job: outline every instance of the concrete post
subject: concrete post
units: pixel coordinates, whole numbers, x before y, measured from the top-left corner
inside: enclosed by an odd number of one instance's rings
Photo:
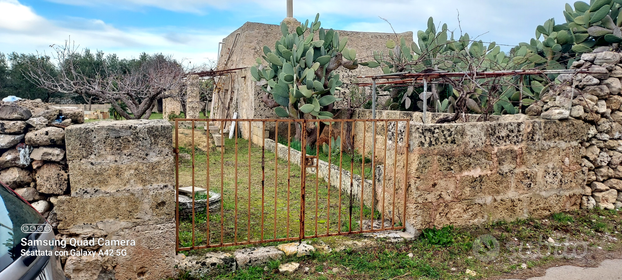
[[[287,17],[289,18],[293,18],[293,0],[287,0]]]

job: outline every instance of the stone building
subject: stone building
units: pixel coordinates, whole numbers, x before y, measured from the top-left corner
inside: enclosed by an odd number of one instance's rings
[[[256,64],[256,58],[261,57],[264,45],[274,49],[274,43],[282,37],[280,25],[248,22],[241,27],[223,39],[218,64],[218,70],[237,68],[245,68],[231,74],[218,78],[214,94],[211,111],[211,118],[232,118],[235,111],[240,119],[278,118],[273,110],[265,106],[260,95],[261,89],[256,86],[250,73],[250,67]],[[387,52],[386,43],[389,39],[398,40],[403,37],[408,43],[413,41],[413,32],[394,33],[357,32],[350,31],[338,31],[341,38],[348,37],[347,47],[356,50],[358,62],[373,60],[373,52]],[[362,66],[352,72],[342,68],[338,70],[343,84],[343,90],[336,94],[343,98],[347,96],[349,84],[357,81],[356,77],[364,75],[375,75],[382,74],[382,70],[378,68],[373,69]],[[291,30],[301,24],[292,18],[285,19]],[[248,126],[241,126],[242,136],[248,139]],[[261,134],[261,129],[253,129],[253,134],[257,133]],[[337,103],[337,108],[341,104]]]

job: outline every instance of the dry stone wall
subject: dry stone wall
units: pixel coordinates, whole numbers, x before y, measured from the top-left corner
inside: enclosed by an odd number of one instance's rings
[[[590,209],[596,207],[607,209],[622,208],[622,81],[622,54],[615,52],[605,51],[585,54],[572,65],[572,69],[583,69],[590,72],[586,74],[570,74],[560,75],[557,80],[562,83],[559,89],[550,91],[540,102],[531,106],[529,112],[533,115],[538,115],[542,112],[541,117],[547,119],[575,119],[583,121],[590,128],[586,134],[586,140],[582,142],[582,160],[581,164],[586,177],[581,207]]]
[[[385,183],[377,182],[376,197],[381,198],[382,192],[402,194],[406,186],[406,222],[417,229],[450,225],[471,225],[493,221],[532,217],[538,218],[557,212],[579,209],[585,185],[585,175],[582,169],[582,144],[587,138],[591,126],[580,120],[555,121],[537,118],[529,119],[525,116],[503,116],[492,122],[467,122],[447,124],[422,124],[421,113],[411,113],[388,111],[378,111],[377,119],[410,118],[408,139],[405,121],[398,125],[379,123],[376,127],[376,160],[383,165],[376,169],[376,178],[382,178]],[[361,124],[354,127],[355,147],[360,152],[366,147],[365,154],[371,157],[372,124],[368,123],[366,128]],[[394,202],[390,197],[375,202],[387,217],[392,217],[393,205],[404,205],[403,196],[398,196]],[[371,110],[357,110],[355,119],[371,119]],[[390,153],[384,154],[385,134],[387,138],[387,150],[394,151],[397,144],[397,154]],[[404,211],[397,206],[395,215],[400,218]],[[428,121],[441,117],[435,114],[428,114]],[[367,136],[361,137],[366,130]]]
[[[84,123],[84,115],[81,109],[73,107],[61,107],[51,106],[38,100],[20,100],[15,102],[0,102],[0,180],[33,205],[52,225],[56,229],[57,224],[55,207],[58,198],[70,193],[67,162],[65,156],[65,128],[74,124]]]

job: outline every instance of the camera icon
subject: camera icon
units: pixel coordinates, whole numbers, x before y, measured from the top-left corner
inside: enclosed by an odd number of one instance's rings
[[[25,224],[20,227],[20,230],[24,233],[45,233],[52,232],[52,227],[48,224]]]

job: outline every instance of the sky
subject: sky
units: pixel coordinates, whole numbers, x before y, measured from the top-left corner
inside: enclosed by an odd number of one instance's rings
[[[167,54],[192,66],[209,65],[217,58],[218,42],[248,21],[272,24],[278,24],[286,17],[286,0],[0,0],[0,53],[51,53],[50,44],[62,45],[69,38],[79,47],[116,54],[123,58],[137,58],[141,52]],[[383,18],[389,21],[396,32],[425,30],[428,18],[432,16],[437,24],[445,24],[458,35],[463,32],[484,41],[494,41],[499,44],[513,46],[521,42],[527,42],[534,37],[536,27],[550,18],[555,18],[556,23],[565,23],[562,12],[567,1],[562,0],[332,0],[294,1],[294,17],[301,22],[313,20],[317,12],[324,28],[370,32],[394,32]]]

